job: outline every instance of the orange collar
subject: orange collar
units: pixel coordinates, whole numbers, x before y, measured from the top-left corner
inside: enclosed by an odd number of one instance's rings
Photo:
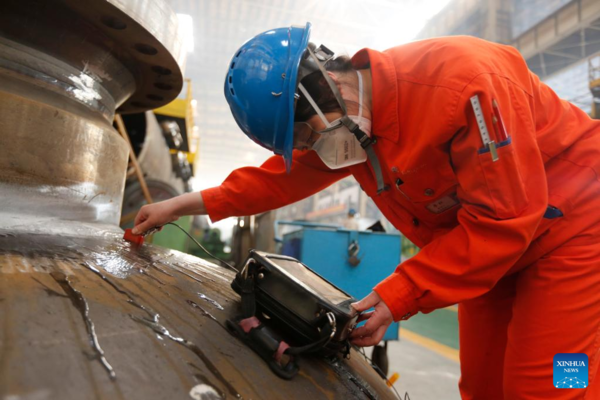
[[[372,102],[373,106],[372,115],[372,132],[377,137],[382,137],[397,142],[399,135],[398,98],[399,94],[398,89],[398,84],[395,65],[389,55],[372,49],[365,48],[356,53],[352,58],[353,65],[357,68],[363,68],[370,67],[372,78]]]

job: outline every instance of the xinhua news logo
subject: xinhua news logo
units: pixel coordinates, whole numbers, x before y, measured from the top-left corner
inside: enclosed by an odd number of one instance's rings
[[[578,389],[586,388],[588,384],[588,355],[581,353],[559,353],[554,356],[553,366],[554,386],[561,389]]]

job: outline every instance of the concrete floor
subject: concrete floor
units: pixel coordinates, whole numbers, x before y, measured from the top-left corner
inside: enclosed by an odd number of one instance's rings
[[[458,389],[458,380],[460,376],[459,364],[425,347],[406,339],[402,339],[397,342],[390,342],[388,346],[389,366],[390,375],[396,372],[400,374],[400,378],[396,381],[394,385],[402,400],[405,400],[405,393],[408,393],[410,400],[460,400],[460,395]]]
[[[458,382],[460,375],[460,369],[458,359],[458,325],[456,307],[445,309],[437,310],[430,314],[424,315],[420,314],[401,324],[400,333],[400,341],[389,341],[388,346],[389,368],[389,377],[396,371],[401,376],[394,385],[402,400],[460,400]],[[371,354],[370,349],[366,354]],[[407,392],[409,397],[404,397]]]

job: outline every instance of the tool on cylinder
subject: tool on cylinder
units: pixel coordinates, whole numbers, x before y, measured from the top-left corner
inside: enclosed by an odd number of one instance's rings
[[[135,244],[142,245],[144,242],[144,238],[162,229],[162,226],[158,226],[160,227],[155,227],[150,229],[143,234],[141,235],[137,235],[132,233],[132,229],[131,228],[125,229],[125,233],[124,234],[123,239]]]
[[[132,233],[132,229],[128,228],[129,229],[125,229],[125,233],[124,234],[123,239],[135,244],[140,245],[144,244],[144,236],[140,235],[136,235]]]
[[[236,272],[235,278],[230,285],[241,297],[242,314],[226,322],[228,329],[267,362],[273,372],[281,378],[291,379],[300,371],[296,358],[304,353],[321,353],[322,355],[349,354],[349,335],[356,325],[359,314],[350,306],[358,300],[335,286],[294,258],[251,250],[243,269],[239,271],[223,261],[227,267]],[[124,239],[141,245],[144,241],[144,237],[163,228],[155,227],[141,235],[134,235],[131,229],[126,229]],[[176,226],[186,233],[195,243],[212,256],[207,250],[182,228],[173,223],[167,223]]]
[[[129,228],[125,230],[124,239],[130,242],[140,245],[144,243],[144,238],[160,230],[165,226],[163,225],[154,227],[148,230],[141,235],[136,235],[132,233],[132,229]],[[179,229],[185,234],[198,246],[211,257],[221,262],[227,268],[237,273],[238,270],[223,260],[215,256],[211,253],[191,235],[187,231],[177,224],[172,222],[170,222],[164,225],[170,225],[176,226]]]
[[[227,320],[227,328],[266,361],[274,373],[283,379],[292,379],[299,371],[296,357],[308,353],[319,353],[323,355],[349,354],[349,336],[358,318],[358,313],[349,305],[357,300],[329,282],[296,259],[286,256],[251,250],[248,258],[241,272],[237,274],[231,285],[241,298],[241,315],[233,319]]]

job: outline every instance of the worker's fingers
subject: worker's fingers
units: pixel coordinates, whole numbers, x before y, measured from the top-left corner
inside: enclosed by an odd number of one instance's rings
[[[380,327],[383,321],[379,321],[376,315],[372,315],[367,321],[364,325],[357,327],[351,332],[350,337],[352,338],[356,338],[360,337],[369,336]]]
[[[135,219],[132,234],[140,235],[153,228],[157,227],[161,227],[167,223],[175,221],[179,218],[178,217],[174,208],[174,203],[169,200],[165,201],[143,206],[138,213]]]
[[[135,227],[147,219],[148,215],[148,213],[146,207],[147,206],[143,206],[138,212],[135,218],[134,222],[134,226]],[[134,235],[135,233],[136,235],[135,228],[133,230]]]
[[[147,231],[155,227],[157,225],[153,221],[149,219],[141,223],[134,228],[133,227],[132,233],[136,235],[141,235],[145,233]]]
[[[351,337],[369,336],[373,334],[379,327],[383,325],[387,326],[391,323],[391,319],[389,319],[385,316],[374,312],[371,317],[367,320],[365,324],[353,330]]]
[[[357,320],[357,323],[368,319],[373,315],[373,311],[369,312],[368,312],[360,314]]]
[[[355,303],[352,303],[351,306],[356,310],[360,312],[363,311],[367,310],[372,307],[374,306],[381,301],[381,299],[377,293],[373,291],[367,296],[361,300]]]
[[[382,326],[386,327],[390,325],[393,320],[393,316],[391,312],[387,306],[383,301],[379,301],[374,307],[374,311],[368,316],[365,324],[364,325],[353,330],[351,334],[351,338],[355,338],[371,336]]]
[[[374,332],[370,336],[366,336],[355,338],[351,340],[352,344],[362,347],[368,346],[372,346],[376,345],[381,342],[384,336],[387,329],[388,325],[382,325]]]

